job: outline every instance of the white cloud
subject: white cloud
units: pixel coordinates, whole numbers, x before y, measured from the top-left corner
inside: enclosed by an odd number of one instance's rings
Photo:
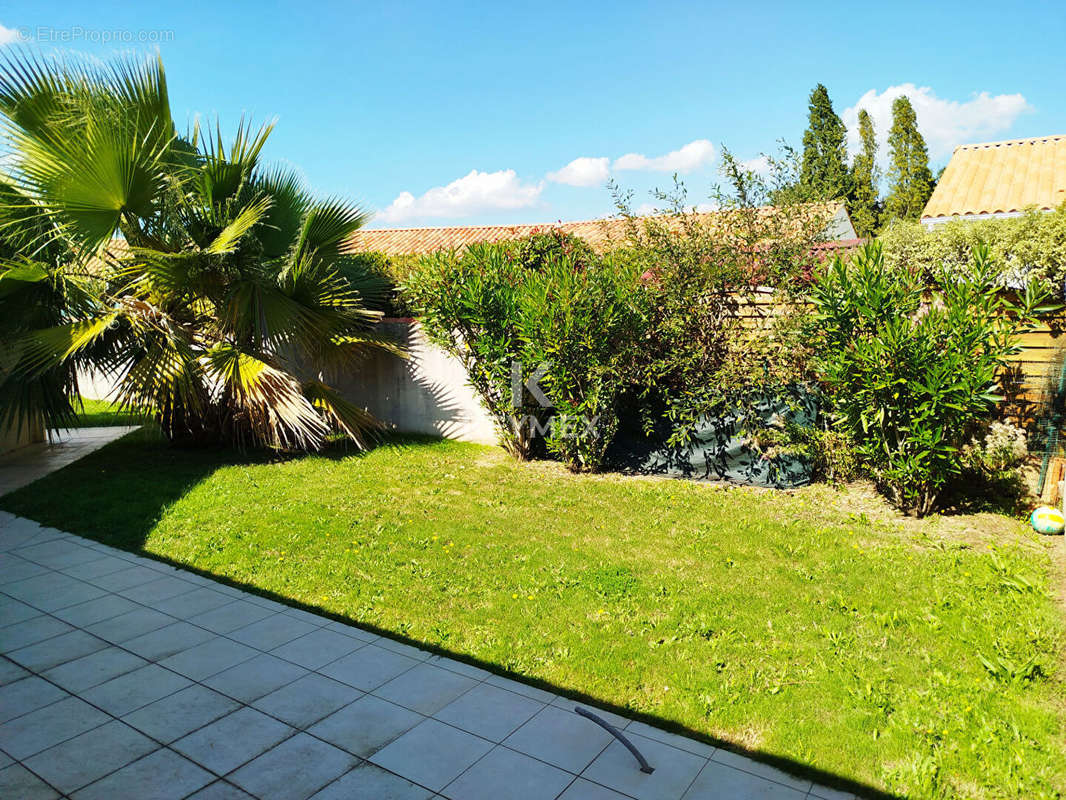
[[[650,158],[642,154],[630,153],[616,159],[613,166],[617,170],[639,170],[686,173],[711,162],[714,157],[715,147],[708,139],[694,140],[680,149],[661,156]]]
[[[2,46],[18,42],[20,39],[20,35],[17,29],[8,28],[0,24],[0,46]]]
[[[557,171],[549,172],[546,177],[549,181],[583,187],[601,185],[606,181],[609,175],[609,159],[605,157],[578,157]]]
[[[745,169],[760,175],[767,175],[770,170],[770,165],[769,158],[765,155],[758,155],[760,156],[741,162],[741,166]]]
[[[842,118],[848,130],[848,148],[853,154],[861,149],[858,128],[858,110],[865,108],[872,117],[879,149],[879,161],[887,159],[887,135],[892,122],[891,106],[896,98],[905,95],[909,98],[916,113],[919,129],[927,143],[931,159],[935,161],[945,160],[957,145],[994,139],[1009,130],[1019,115],[1033,110],[1022,94],[991,95],[987,92],[973,93],[968,101],[956,101],[939,98],[930,87],[919,87],[909,83],[890,87],[880,93],[869,89],[857,102],[843,112]]]
[[[468,174],[446,185],[432,188],[417,198],[410,192],[401,192],[388,207],[377,215],[378,220],[395,223],[417,218],[460,218],[476,212],[525,208],[537,204],[544,187],[543,181],[536,184],[522,184],[515,171],[509,169],[489,173],[473,170]]]

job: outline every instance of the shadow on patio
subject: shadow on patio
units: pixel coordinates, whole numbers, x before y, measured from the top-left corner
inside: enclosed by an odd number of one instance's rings
[[[157,447],[152,433],[138,432],[46,478],[31,489],[14,493],[0,501],[4,509],[122,549],[136,552],[291,607],[355,625],[379,635],[511,679],[564,698],[631,719],[741,755],[819,784],[868,798],[892,798],[881,790],[796,761],[713,737],[671,721],[607,703],[601,698],[570,687],[535,681],[490,662],[404,636],[396,631],[376,627],[247,583],[241,582],[142,550],[150,533],[169,508],[220,469],[287,463],[292,459],[261,453],[237,453],[227,450],[187,450]],[[323,455],[330,460],[348,457],[354,452],[339,445]],[[385,443],[390,448],[415,447],[424,440],[408,438]],[[111,483],[116,463],[121,464],[121,480]],[[57,506],[56,497],[62,496],[63,502]],[[212,501],[227,502],[223,496]]]

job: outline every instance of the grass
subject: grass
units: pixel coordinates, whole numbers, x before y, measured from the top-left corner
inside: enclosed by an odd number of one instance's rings
[[[76,417],[70,427],[75,428],[106,426],[140,425],[144,422],[143,418],[129,412],[121,410],[119,405],[110,401],[80,398],[80,407],[76,404]]]
[[[2,508],[113,544],[154,554],[502,670],[797,769],[801,764],[864,786],[910,797],[1058,798],[1066,786],[1062,611],[1051,591],[1061,542],[1037,537],[1015,520],[990,514],[917,521],[896,517],[869,493],[812,487],[789,494],[670,481],[571,475],[550,464],[518,464],[496,449],[454,442],[418,441],[387,445],[364,455],[337,453],[286,460],[214,451],[173,450],[136,433],[1,501]]]

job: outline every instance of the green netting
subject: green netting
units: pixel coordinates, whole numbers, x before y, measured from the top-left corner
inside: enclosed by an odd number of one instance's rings
[[[809,483],[811,479],[811,465],[806,459],[788,455],[766,456],[751,446],[742,429],[746,422],[749,427],[782,427],[787,425],[806,426],[814,424],[817,416],[817,404],[813,395],[803,387],[792,387],[783,394],[762,396],[754,403],[745,421],[739,414],[702,418],[697,424],[689,447],[672,448],[651,440],[623,439],[612,454],[611,461],[615,467],[632,472],[698,480],[724,481],[775,488],[791,488]]]
[[[1042,487],[1050,458],[1066,456],[1066,433],[1063,428],[1066,424],[1066,347],[1052,364],[1033,428],[1029,436],[1029,454],[1041,457],[1042,463],[1039,484]]]

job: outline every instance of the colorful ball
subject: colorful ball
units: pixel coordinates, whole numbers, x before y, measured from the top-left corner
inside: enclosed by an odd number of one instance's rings
[[[1061,510],[1048,506],[1042,506],[1035,509],[1032,513],[1030,521],[1034,530],[1043,534],[1062,534],[1066,525],[1066,520]]]

